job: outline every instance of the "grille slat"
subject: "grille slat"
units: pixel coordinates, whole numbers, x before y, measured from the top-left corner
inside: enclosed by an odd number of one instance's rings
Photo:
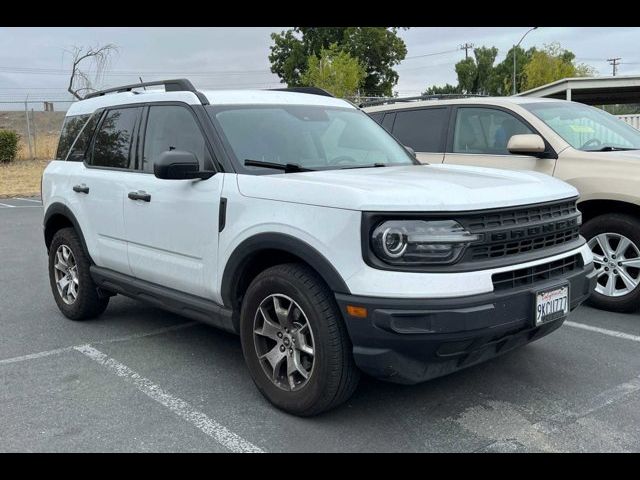
[[[575,255],[533,267],[519,269],[506,272],[497,273],[492,275],[492,280],[495,291],[510,289],[531,285],[562,276],[581,267],[581,254]]]
[[[577,220],[580,214],[577,208],[575,200],[571,200],[504,211],[473,215],[460,219],[464,226],[471,232],[482,236],[482,240],[470,246],[465,254],[466,261],[489,260],[549,248],[576,240],[579,236],[579,224]]]

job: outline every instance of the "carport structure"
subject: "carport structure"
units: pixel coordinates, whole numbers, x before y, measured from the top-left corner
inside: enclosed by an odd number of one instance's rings
[[[515,96],[526,96],[570,100],[591,105],[600,105],[621,104],[640,103],[640,76],[615,76],[611,77],[588,77],[566,78],[518,94]]]

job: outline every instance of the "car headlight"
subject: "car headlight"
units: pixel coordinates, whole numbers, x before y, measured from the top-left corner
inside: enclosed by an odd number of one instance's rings
[[[450,220],[435,220],[431,221],[419,220],[389,220],[381,223],[373,231],[371,237],[372,250],[379,259],[389,264],[396,265],[445,264],[454,263],[459,260],[468,244],[479,239],[478,235],[472,234],[456,221]]]

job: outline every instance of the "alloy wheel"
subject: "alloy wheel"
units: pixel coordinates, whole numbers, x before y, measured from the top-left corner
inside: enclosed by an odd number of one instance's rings
[[[63,244],[58,247],[55,257],[54,269],[55,281],[58,292],[63,302],[69,305],[73,304],[77,300],[79,284],[78,269],[75,258],[72,251],[68,246]]]
[[[311,330],[307,316],[299,305],[291,298],[282,294],[273,294],[268,296],[260,303],[254,318],[253,332],[254,344],[261,365],[265,373],[275,385],[284,390],[291,391],[298,390],[306,385],[313,373],[315,351],[313,334]]]
[[[630,293],[640,284],[640,251],[636,245],[625,236],[615,233],[601,233],[589,240],[588,244],[593,254],[595,267],[598,272],[598,276],[595,291],[605,296],[612,297],[620,297]]]

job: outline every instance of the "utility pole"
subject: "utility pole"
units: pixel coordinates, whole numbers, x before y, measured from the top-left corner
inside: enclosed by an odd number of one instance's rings
[[[532,31],[537,29],[539,27],[533,27],[526,32],[521,38],[519,42],[513,46],[513,70],[512,91],[512,95],[516,95],[517,91],[516,82],[516,56],[517,49],[520,45],[526,36]]]
[[[473,44],[469,43],[466,43],[460,46],[460,50],[465,50],[465,60],[468,59],[468,49],[469,51],[472,47],[473,49]]]
[[[615,57],[617,58],[613,58],[607,59],[607,63],[608,62],[612,65],[613,71],[613,76],[616,76],[617,70],[617,68],[620,63],[621,57]]]

